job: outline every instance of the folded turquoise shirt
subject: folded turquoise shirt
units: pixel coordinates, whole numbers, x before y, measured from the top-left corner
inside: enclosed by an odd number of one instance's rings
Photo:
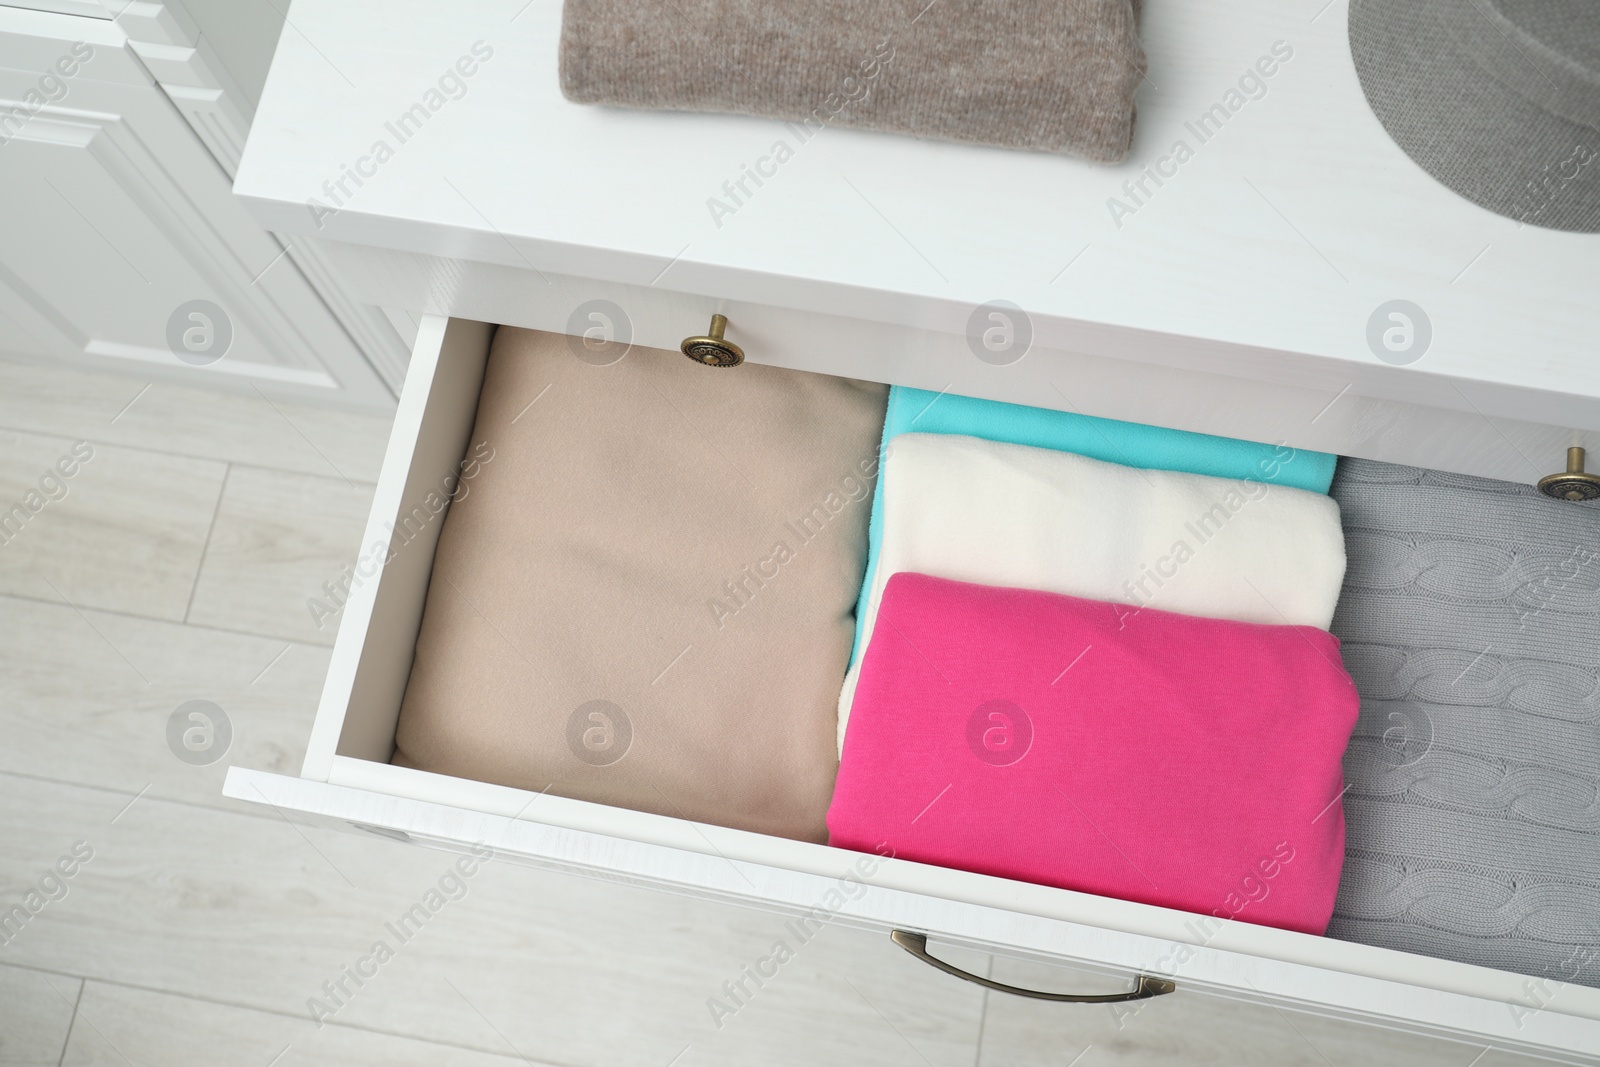
[[[1058,411],[895,386],[890,390],[882,443],[883,447],[901,433],[913,432],[964,435],[988,440],[1065,451],[1131,467],[1174,471],[1278,484],[1320,493],[1328,493],[1337,461],[1334,455]],[[881,544],[882,500],[882,469],[880,463],[871,511],[867,568],[856,612],[856,634],[850,662],[854,664],[861,652],[862,624]]]

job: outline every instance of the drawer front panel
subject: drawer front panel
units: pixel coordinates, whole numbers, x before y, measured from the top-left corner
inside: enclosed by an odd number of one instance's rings
[[[1522,1005],[1217,949],[1191,940],[1187,944],[904,890],[889,884],[907,876],[957,874],[895,860],[883,860],[791,842],[786,844],[832,854],[834,873],[811,873],[740,859],[708,836],[735,837],[738,833],[700,826],[708,851],[696,852],[323,783],[232,767],[224,794],[307,816],[325,826],[405,837],[419,844],[457,851],[485,845],[502,858],[546,868],[764,909],[804,922],[834,923],[877,931],[912,930],[965,950],[993,953],[1023,964],[1062,966],[1073,976],[1060,983],[1075,992],[1127,991],[1139,973],[1168,977],[1183,995],[1243,1002],[1273,1011],[1304,1012],[1338,1020],[1355,1035],[1375,1028],[1400,1030],[1421,1037],[1544,1056],[1575,1064],[1600,1064],[1600,1020],[1581,1018],[1530,1002]],[[1164,997],[1117,1007],[1125,1022],[1151,1016],[1172,1005]],[[1084,1005],[1054,1005],[1061,1010],[1083,1010]]]
[[[976,356],[965,313],[935,320],[920,312],[894,324],[857,317],[846,304],[826,314],[728,296],[703,296],[668,288],[668,280],[624,283],[326,241],[324,248],[368,300],[434,314],[575,334],[599,327],[633,343],[672,350],[687,336],[703,333],[713,312],[729,316],[729,334],[755,362],[985,398],[1527,483],[1563,468],[1565,448],[1576,443],[1600,453],[1600,400],[1574,395],[1463,383],[1421,374],[1400,375],[1376,362],[1363,374],[1343,365],[1292,366],[1267,349],[1257,350],[1241,375],[1239,346],[1156,334],[1137,347],[1120,331],[1086,329],[1060,334],[1038,330],[1015,362],[990,363]]]

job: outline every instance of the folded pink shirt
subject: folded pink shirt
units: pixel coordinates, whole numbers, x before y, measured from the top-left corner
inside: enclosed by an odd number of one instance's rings
[[[901,858],[1311,933],[1323,933],[1332,915],[1343,858],[1342,757],[1359,712],[1358,695],[1340,660],[1338,640],[1324,630],[1194,617],[1149,609],[1132,616],[1105,602],[900,573],[889,579],[861,669],[828,821],[831,845],[871,852],[887,844]]]

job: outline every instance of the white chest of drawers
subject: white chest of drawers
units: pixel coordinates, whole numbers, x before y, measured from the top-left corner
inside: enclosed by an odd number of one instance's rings
[[[278,53],[235,188],[267,227],[321,240],[374,301],[425,313],[364,546],[376,541],[458,462],[469,434],[492,322],[578,333],[596,324],[637,343],[670,348],[720,310],[751,360],[1528,482],[1560,468],[1568,444],[1600,445],[1599,239],[1520,227],[1452,198],[1406,160],[1367,112],[1344,46],[1343,8],[1236,1],[1203,10],[1152,1],[1144,16],[1152,69],[1133,157],[1119,168],[826,129],[726,211],[707,207],[789,134],[782,124],[727,117],[634,114],[566,105],[554,82],[557,5],[300,2]],[[1600,1063],[1600,990],[1236,923],[1199,934],[1183,913],[893,860],[876,863],[860,893],[839,893],[852,853],[397,768],[387,764],[431,565],[436,523],[351,595],[301,779],[234,769],[228,794],[451,849],[485,842],[506,857],[799,914],[822,906],[832,920],[1070,965],[1092,973],[1082,988],[1115,992],[1139,972],[1174,980],[1178,993],[1140,1006],[1139,1025],[1157,1026],[1178,997],[1306,1011],[1349,1021],[1356,1047],[1380,1050],[1390,1028],[1468,1043],[1464,1064],[1482,1047]],[[1292,52],[1268,85],[1160,184],[1142,176],[1255,59],[1281,40]],[[1367,330],[1379,306],[1400,298],[1423,309],[1432,339],[1415,361],[1395,366],[1376,357]],[[1032,343],[1021,359],[981,359],[973,345],[995,300],[1009,301]]]

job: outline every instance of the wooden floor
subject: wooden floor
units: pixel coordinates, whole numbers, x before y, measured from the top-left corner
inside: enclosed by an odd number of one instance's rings
[[[271,810],[223,800],[219,787],[228,763],[297,773],[335,628],[317,625],[306,604],[354,558],[388,429],[386,420],[32,364],[0,362],[0,511],[11,509],[81,440],[94,451],[39,512],[0,551],[0,914],[38,892],[45,905],[0,940],[0,1064],[290,1067],[294,1065],[730,1065],[873,1064],[939,1067],[1200,1062],[1355,1066],[1367,1059],[1312,1017],[1198,1011],[1180,1052],[1118,1029],[1108,1009],[1042,1004],[994,994],[935,972],[873,934],[827,927],[758,988],[744,976],[786,931],[771,915],[494,862],[449,888],[450,903],[360,983],[345,975],[401,915],[447,875],[449,857],[405,844],[295,825]],[[208,700],[224,710],[234,732],[226,758],[205,767],[180,760],[168,743],[168,718],[188,700]],[[712,1001],[741,978],[751,993],[732,1014],[713,1018]],[[1413,1062],[1466,1065],[1476,1050],[1432,1047]],[[1222,1047],[1248,1030],[1253,1055]],[[958,961],[981,972],[995,964],[981,956]]]

